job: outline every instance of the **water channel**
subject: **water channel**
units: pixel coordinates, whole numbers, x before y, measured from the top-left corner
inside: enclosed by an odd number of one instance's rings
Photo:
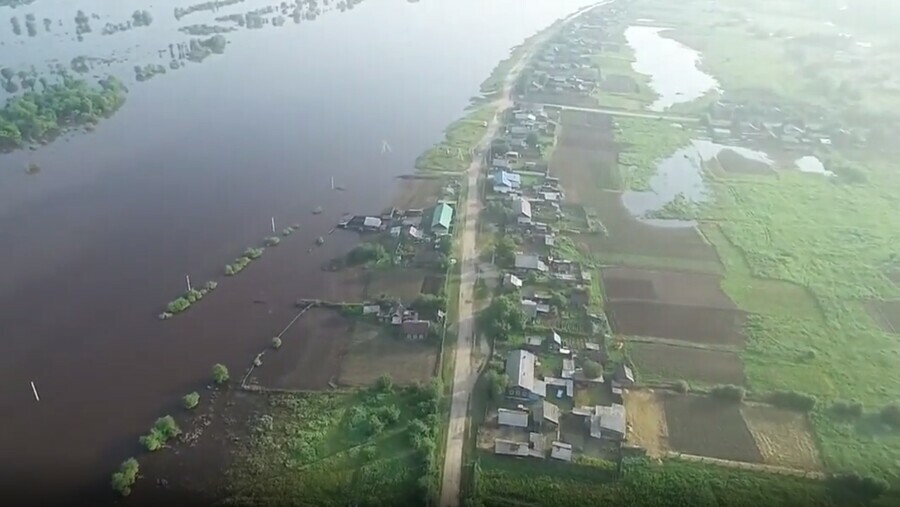
[[[214,18],[268,6],[265,2],[248,1],[175,19],[173,9],[190,1],[160,0],[150,5],[98,1],[41,0],[16,10],[0,8],[0,17],[51,18],[50,32],[15,35],[8,26],[0,34],[0,61],[9,67],[43,69],[85,54],[114,60],[94,68],[86,77],[114,73],[131,87],[125,107],[90,133],[69,135],[36,151],[24,150],[0,156],[0,236],[5,255],[0,280],[0,406],[4,418],[0,446],[4,459],[0,489],[35,503],[56,503],[61,499],[102,500],[109,494],[108,475],[123,458],[140,453],[137,440],[161,414],[176,413],[180,395],[205,388],[212,363],[223,362],[237,373],[289,318],[292,301],[322,288],[321,264],[352,247],[354,236],[334,234],[325,246],[306,253],[316,236],[325,236],[342,212],[381,211],[395,192],[394,176],[412,172],[416,155],[441,138],[444,127],[461,113],[495,64],[526,37],[589,2],[585,0],[433,0],[418,2],[368,0],[342,13],[332,4],[314,19],[229,32],[226,52],[139,83],[134,81],[133,66],[169,62],[163,51],[171,44],[191,39],[177,28],[192,24],[217,24]],[[163,304],[183,290],[185,273],[197,280],[220,279],[224,264],[269,233],[272,215],[281,224],[300,223],[300,231],[283,242],[275,256],[220,284],[218,291],[184,315],[166,323],[155,319]],[[155,19],[150,26],[103,36],[99,29],[107,22],[125,21],[135,9],[147,9]],[[76,41],[73,20],[79,8],[90,16],[95,29]],[[346,186],[346,192],[330,192],[332,176]],[[30,163],[41,165],[39,174],[25,174]],[[31,392],[32,380],[41,394],[38,402]],[[383,141],[389,141],[393,152],[382,154]],[[324,207],[320,216],[309,213],[316,205]]]

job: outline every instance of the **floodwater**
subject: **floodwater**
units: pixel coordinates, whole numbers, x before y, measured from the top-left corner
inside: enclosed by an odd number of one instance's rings
[[[205,391],[212,363],[224,362],[236,378],[293,314],[293,300],[328,284],[320,265],[354,245],[355,237],[342,231],[327,235],[333,224],[344,212],[378,212],[388,204],[395,187],[392,177],[413,171],[415,156],[441,138],[445,125],[460,115],[494,65],[527,36],[586,4],[589,0],[430,0],[426,2],[371,0],[339,13],[334,2],[314,20],[231,32],[225,53],[138,84],[133,79],[133,66],[169,62],[168,45],[190,40],[177,27],[214,22],[214,17],[264,7],[266,3],[251,1],[175,19],[172,11],[189,2],[161,0],[149,5],[122,2],[41,0],[15,10],[0,8],[0,19],[35,13],[39,33],[15,35],[9,25],[0,30],[0,59],[7,67],[44,69],[55,60],[63,64],[80,55],[117,59],[87,75],[113,73],[127,82],[131,90],[124,108],[89,134],[73,134],[38,150],[0,155],[0,241],[5,255],[0,277],[0,406],[2,412],[0,490],[17,505],[109,501],[109,477],[121,460],[141,453],[137,440],[161,414],[179,415],[179,396],[194,390]],[[299,222],[300,230],[233,279],[220,276],[225,264],[269,234],[273,215],[279,228]],[[155,316],[183,290],[186,273],[197,284],[212,278],[220,282],[217,290],[186,313],[164,323]],[[124,22],[135,9],[146,9],[154,16],[152,25],[110,35],[100,34],[105,21]],[[91,17],[92,32],[75,42],[74,17],[79,8]],[[327,237],[326,246],[308,251],[317,235]],[[29,162],[41,165],[39,174],[25,174]],[[331,177],[347,190],[331,192]],[[36,402],[29,383],[33,381],[41,397]],[[381,154],[383,141],[389,142],[393,152]],[[50,32],[44,32],[44,17],[52,19]]]
[[[652,111],[661,112],[676,104],[689,102],[698,99],[711,90],[718,89],[718,82],[712,77],[699,69],[700,53],[675,40],[663,36],[664,28],[641,26],[631,26],[626,29],[625,36],[628,44],[635,52],[634,71],[650,76],[650,86],[659,96],[657,100],[647,108]]]
[[[659,162],[656,174],[649,181],[650,190],[638,192],[630,191],[623,193],[622,202],[632,215],[647,223],[663,227],[688,227],[696,225],[695,221],[650,218],[654,212],[662,210],[665,205],[677,199],[683,199],[698,204],[706,202],[711,194],[703,178],[703,163],[714,159],[727,150],[752,163],[771,168],[774,163],[766,153],[748,148],[720,144],[707,140],[695,139],[687,146]]]

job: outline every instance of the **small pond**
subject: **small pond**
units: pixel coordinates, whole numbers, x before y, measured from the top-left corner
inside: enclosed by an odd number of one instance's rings
[[[636,72],[650,76],[650,86],[660,96],[648,109],[655,111],[662,111],[676,104],[689,102],[702,97],[705,93],[718,88],[718,82],[712,77],[699,69],[700,53],[672,39],[661,36],[665,28],[642,26],[630,26],[624,33],[629,46],[635,51],[635,61],[632,66]]]

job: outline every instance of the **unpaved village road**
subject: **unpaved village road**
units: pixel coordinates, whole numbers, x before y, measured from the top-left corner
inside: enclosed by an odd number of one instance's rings
[[[476,230],[477,217],[481,207],[477,183],[483,164],[483,159],[477,155],[467,170],[467,199],[457,214],[458,218],[457,225],[461,227],[460,270],[461,276],[458,307],[459,317],[450,416],[446,447],[440,503],[441,507],[455,507],[459,506],[462,469],[462,460],[470,394],[477,378],[477,371],[472,368],[472,349],[475,337],[473,302],[477,267]],[[541,37],[536,38],[511,69],[505,80],[501,97],[494,102],[495,114],[477,148],[475,153],[485,153],[501,124],[497,114],[514,105],[511,96],[512,89],[519,74],[532,55],[533,50],[538,47],[557,30],[581,14],[611,2],[608,0],[580,10],[564,19],[555,29],[544,33]]]
[[[538,104],[548,108],[557,108],[562,110],[575,111],[604,114],[611,116],[657,120],[662,120],[683,123],[696,123],[700,121],[700,118],[649,112],[632,111],[626,110],[600,107],[594,108],[564,105],[548,103],[540,103]]]

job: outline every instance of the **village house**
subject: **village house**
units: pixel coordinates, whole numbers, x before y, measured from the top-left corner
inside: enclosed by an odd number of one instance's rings
[[[495,454],[500,455],[505,455],[521,457],[526,457],[530,455],[529,443],[525,442],[519,442],[502,439],[495,439]]]
[[[434,209],[431,220],[431,234],[438,236],[448,235],[452,224],[454,211],[452,207],[445,203],[439,203]]]
[[[557,430],[560,423],[560,408],[556,405],[545,400],[543,400],[535,404],[533,411],[533,417],[535,424],[539,426],[542,431],[547,429],[552,430]]]
[[[542,315],[547,315],[550,311],[550,305],[539,303],[533,300],[527,299],[523,299],[521,302],[521,309],[525,317],[529,319],[535,319]]]
[[[381,218],[368,216],[363,219],[362,228],[369,231],[376,231],[381,229],[383,222]]]
[[[622,389],[632,386],[635,382],[635,381],[632,369],[628,366],[624,364],[620,364],[613,373],[611,384],[613,393],[620,395],[622,394]]]
[[[543,272],[548,272],[548,267],[537,255],[517,254],[515,258],[515,269],[519,272],[528,272],[532,271]]]
[[[620,404],[614,404],[610,406],[605,406],[599,405],[595,407],[593,415],[588,419],[590,426],[590,434],[592,438],[620,441],[625,438],[626,430],[626,411],[624,406]]]
[[[522,410],[516,410],[501,408],[498,411],[498,424],[501,425],[522,428],[528,428],[529,424],[529,412]]]
[[[546,393],[546,386],[544,382],[535,378],[535,370],[536,356],[532,353],[525,350],[518,349],[510,352],[507,357],[506,364],[506,371],[509,381],[507,392],[507,396],[516,399],[537,400],[543,398]]]
[[[504,287],[511,287],[515,289],[522,289],[523,283],[521,279],[512,273],[508,273],[503,276],[502,283]]]
[[[418,341],[427,338],[431,325],[430,321],[424,320],[409,320],[402,322],[401,328],[404,335],[408,340]]]
[[[558,441],[553,441],[551,444],[551,452],[550,457],[562,461],[571,462],[573,458],[573,448],[571,444]]]

